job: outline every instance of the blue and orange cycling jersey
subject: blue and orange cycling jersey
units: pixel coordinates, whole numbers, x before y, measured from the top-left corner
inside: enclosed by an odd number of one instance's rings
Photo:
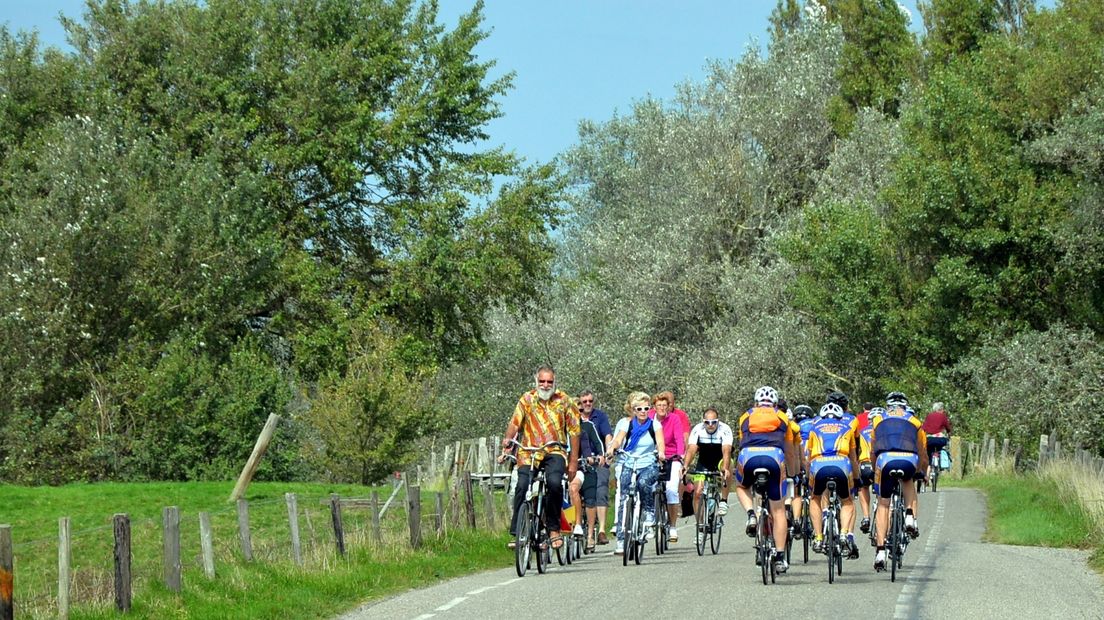
[[[860,463],[866,462],[870,462],[872,458],[871,450],[872,448],[872,427],[868,426],[860,431],[859,430],[858,439],[858,459]]]
[[[784,413],[775,407],[763,406],[758,406],[747,411],[740,417],[737,427],[740,450],[750,447],[770,447],[783,449],[787,443],[795,446],[798,435],[794,430]]]
[[[871,436],[872,452],[875,458],[881,453],[889,451],[907,452],[920,455],[926,448],[926,437],[921,428],[922,423],[915,415],[900,407],[895,407],[887,410],[885,414],[871,420]]]
[[[812,417],[814,418],[808,418],[801,420],[798,424],[800,431],[800,435],[804,446],[808,440],[809,434],[813,426],[819,418]]]
[[[828,417],[818,419],[813,426],[806,443],[806,457],[811,461],[821,457],[840,456],[848,457],[852,454],[855,446],[855,437],[854,420],[850,421]]]

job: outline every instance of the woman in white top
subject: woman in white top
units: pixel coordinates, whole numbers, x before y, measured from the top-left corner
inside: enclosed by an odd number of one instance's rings
[[[643,509],[645,532],[655,525],[654,491],[659,471],[659,461],[665,459],[662,425],[659,421],[650,419],[647,414],[651,408],[649,395],[642,392],[633,392],[628,397],[625,407],[630,416],[619,420],[614,430],[614,436],[606,457],[612,457],[616,450],[621,449],[619,481],[620,495],[627,495],[630,491],[632,473],[637,471],[637,479],[641,489],[641,505]],[[619,527],[617,531],[617,545],[615,553],[619,555],[624,553],[624,531]],[[622,507],[620,503],[617,508],[617,522],[622,522]]]

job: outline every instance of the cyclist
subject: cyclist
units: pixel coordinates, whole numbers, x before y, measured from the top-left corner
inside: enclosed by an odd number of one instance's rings
[[[910,481],[927,470],[926,438],[918,418],[908,409],[908,401],[903,393],[895,391],[886,396],[886,412],[872,419],[872,453],[875,465],[875,487],[878,493],[876,556],[874,562],[875,570],[884,570],[886,557],[885,540],[889,522],[889,503],[895,488],[894,480],[883,477],[883,472],[898,469],[904,472],[902,491],[906,508],[905,529],[913,539],[919,536],[918,519],[918,497],[915,487]]]
[[[682,460],[685,453],[690,429],[689,419],[685,412],[674,407],[674,394],[668,390],[655,395],[653,400],[654,410],[648,414],[662,424],[666,458],[669,466],[668,478],[664,481],[668,515],[660,515],[659,518],[667,518],[669,526],[669,542],[678,542],[678,536],[676,526],[681,506],[680,489],[683,473]]]
[[[608,460],[623,447],[619,470],[620,474],[619,485],[622,498],[632,491],[630,487],[633,471],[637,471],[644,519],[644,531],[648,532],[655,525],[654,502],[654,491],[659,469],[659,462],[665,459],[662,422],[647,417],[650,406],[650,397],[644,392],[632,392],[624,405],[630,416],[619,420],[614,430],[614,436],[606,454]],[[624,529],[618,526],[615,555],[624,554]],[[623,500],[617,504],[617,523],[622,523]]]
[[[584,415],[580,422],[580,451],[577,456],[581,467],[569,484],[569,494],[575,510],[575,521],[572,534],[577,537],[585,537],[588,549],[593,549],[596,544],[596,539],[598,480],[597,466],[604,461],[605,446],[593,421]],[[588,531],[584,532],[582,522],[584,509],[586,513]]]
[[[799,487],[800,474],[805,472],[804,458],[806,446],[810,431],[817,420],[817,416],[812,407],[806,404],[799,404],[792,409],[792,423],[796,425],[798,436],[798,444],[799,464],[801,471],[798,475],[793,477],[791,488],[792,492],[788,496],[786,500],[787,510],[787,517],[791,522],[791,529],[795,538],[800,539],[804,534],[800,528],[792,527],[794,518],[791,506]]]
[[[685,458],[685,465],[688,470],[697,457],[697,470],[720,471],[722,478],[721,499],[717,507],[717,514],[724,517],[728,510],[729,481],[731,473],[731,455],[734,438],[731,427],[719,419],[717,409],[710,407],[704,411],[702,421],[693,428],[689,436],[689,442]],[[698,499],[703,491],[705,477],[701,474],[692,474],[691,479],[694,484],[694,505],[698,506]],[[704,534],[699,532],[699,537]]]
[[[939,452],[949,443],[949,437],[952,431],[952,426],[942,402],[935,402],[932,407],[932,411],[924,419],[922,428],[927,437],[927,452],[931,467],[939,467]]]
[[[857,437],[859,454],[859,487],[858,491],[859,505],[863,514],[859,529],[865,534],[870,532],[870,491],[874,478],[874,471],[871,462],[871,440],[872,428],[869,422],[885,413],[883,408],[871,406],[867,411],[868,417],[868,425],[860,429]]]
[[[755,405],[740,417],[737,428],[737,432],[740,449],[735,472],[738,499],[747,513],[746,533],[751,537],[755,536],[757,520],[748,488],[755,482],[751,475],[756,468],[768,469],[768,497],[776,548],[774,563],[776,571],[781,574],[788,570],[784,552],[787,534],[785,509],[782,501],[784,481],[788,472],[800,471],[794,433],[785,415],[777,407],[778,395],[774,387],[764,386],[756,390],[754,397]]]
[[[548,366],[541,366],[534,375],[535,387],[521,396],[507,425],[502,444],[503,452],[507,452],[515,439],[523,445],[540,446],[553,441],[569,444],[572,456],[579,454],[580,414],[571,396],[556,388],[554,370]],[[510,526],[510,536],[516,536],[516,515],[528,492],[533,466],[544,467],[546,474],[545,524],[550,530],[549,540],[553,548],[559,548],[564,544],[557,525],[561,522],[564,470],[566,465],[568,479],[574,479],[578,467],[576,458],[569,459],[562,448],[557,446],[537,455],[538,463],[530,462],[534,457],[527,451],[518,451],[518,476],[515,490],[513,515]]]
[[[865,402],[863,406],[863,411],[856,416],[858,424],[858,430],[861,431],[869,427],[869,417],[874,404],[870,402]]]
[[[828,394],[826,401],[837,405],[844,411],[841,421],[850,426],[854,435],[859,435],[859,418],[849,410],[849,399],[845,393],[838,391],[834,391]],[[851,510],[848,514],[849,518],[843,519],[841,514],[842,528],[847,534],[849,540],[853,540],[855,525],[855,512]],[[859,487],[858,480],[853,479],[851,487],[852,496],[857,496]],[[849,559],[857,559],[858,555],[857,546],[852,545]],[[853,469],[853,475],[858,475],[859,469]]]
[[[842,525],[854,520],[854,504],[850,491],[853,475],[859,469],[854,428],[850,421],[844,419],[845,412],[837,403],[827,403],[820,409],[819,416],[811,430],[806,446],[809,479],[815,501],[810,502],[810,515],[813,524],[815,537],[813,545],[814,551],[820,553],[824,551],[823,526],[821,520],[822,504],[828,500],[824,495],[828,482],[834,480],[841,503],[840,521]],[[853,533],[847,531],[845,543],[853,560],[859,556]]]
[[[590,452],[601,457],[593,469],[595,475],[593,497],[595,503],[587,505],[594,507],[596,514],[592,515],[587,511],[588,524],[597,525],[597,537],[596,544],[601,545],[608,544],[608,538],[604,529],[609,498],[610,471],[608,462],[604,459],[605,447],[611,442],[613,431],[606,413],[595,407],[595,394],[589,390],[584,390],[578,397],[581,420],[592,422],[599,440],[591,443]],[[583,455],[588,454],[588,436],[584,433],[580,438],[580,448]],[[585,475],[580,490],[583,486],[591,484]]]

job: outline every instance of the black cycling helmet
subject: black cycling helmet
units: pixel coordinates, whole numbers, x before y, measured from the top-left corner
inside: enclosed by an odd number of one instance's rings
[[[849,401],[848,397],[842,392],[838,391],[834,391],[829,393],[826,399],[826,403],[832,403],[837,405],[842,409],[846,411]]]
[[[899,406],[903,407],[908,405],[908,400],[904,393],[897,391],[893,391],[886,395],[886,404],[890,406]]]
[[[803,404],[799,404],[794,408],[793,412],[795,420],[802,420],[812,418],[815,414],[813,410],[809,405]]]

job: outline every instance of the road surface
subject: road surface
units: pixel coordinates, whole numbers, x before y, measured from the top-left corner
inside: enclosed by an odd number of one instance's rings
[[[467,576],[371,603],[345,615],[340,620],[394,619],[415,620],[488,620],[492,618],[560,617],[565,618],[704,618],[760,611],[778,617],[894,618],[1104,618],[1104,581],[1086,565],[1087,552],[981,543],[985,520],[984,497],[975,490],[953,488],[921,495],[921,537],[910,545],[896,583],[890,581],[889,572],[875,573],[872,568],[873,549],[860,534],[861,559],[844,563],[844,574],[832,585],[827,584],[827,566],[823,556],[812,556],[808,565],[801,564],[800,547],[795,545],[791,569],[773,585],[764,586],[736,503],[731,511],[719,554],[699,557],[693,546],[693,529],[689,519],[680,520],[680,540],[663,557],[654,555],[654,545],[648,545],[641,565],[622,566],[621,558],[612,555],[612,543],[573,565],[560,568],[556,563],[542,576],[534,568],[518,579],[512,565],[512,552],[503,549],[503,568]]]

